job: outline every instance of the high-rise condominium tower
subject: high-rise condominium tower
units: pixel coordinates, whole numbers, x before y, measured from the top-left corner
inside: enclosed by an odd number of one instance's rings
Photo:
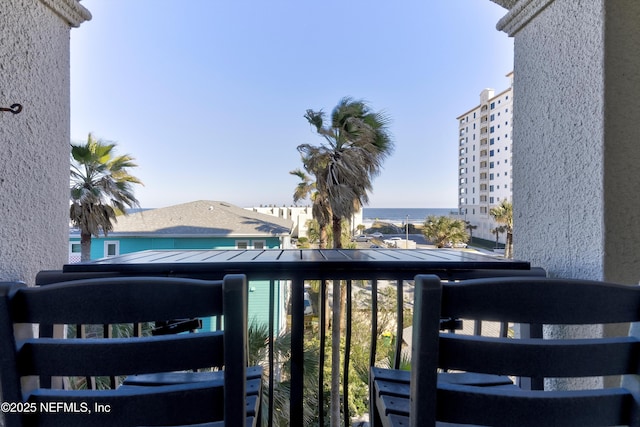
[[[497,225],[489,214],[491,208],[500,204],[503,199],[512,200],[511,160],[512,134],[513,73],[509,73],[510,87],[496,95],[494,89],[484,89],[480,94],[480,103],[457,118],[459,125],[458,145],[459,155],[458,207],[460,216],[472,226],[478,227],[472,231],[474,237],[495,241],[497,236],[492,232]],[[505,234],[501,233],[499,238],[500,242],[505,242]]]

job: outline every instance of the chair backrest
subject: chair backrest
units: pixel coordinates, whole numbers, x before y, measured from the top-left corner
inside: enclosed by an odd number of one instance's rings
[[[640,425],[638,398],[631,391],[621,388],[556,391],[534,391],[521,389],[516,386],[498,387],[477,387],[441,381],[437,383],[437,369],[538,378],[577,378],[640,374],[640,343],[636,338],[628,336],[583,339],[565,338],[548,339],[471,336],[438,332],[440,318],[478,319],[519,324],[556,325],[598,325],[640,321],[640,287],[582,280],[571,280],[530,277],[479,279],[460,282],[441,283],[436,276],[416,276],[410,410],[412,425],[434,425],[435,420],[454,423],[497,426],[567,426]]]
[[[123,277],[79,280],[29,288],[21,283],[0,283],[0,377],[3,401],[15,404],[21,411],[6,413],[7,426],[38,425],[71,426],[75,425],[118,426],[186,424],[226,419],[226,425],[244,425],[246,418],[245,398],[247,354],[247,285],[245,275],[227,275],[222,282],[177,278]],[[224,320],[224,331],[127,338],[112,338],[70,339],[21,337],[15,333],[24,324],[122,324],[221,315]],[[44,378],[54,377],[117,376],[201,369],[225,369],[224,377],[211,382],[155,387],[121,387],[115,390],[62,390],[38,388],[29,391],[23,384],[29,376]]]

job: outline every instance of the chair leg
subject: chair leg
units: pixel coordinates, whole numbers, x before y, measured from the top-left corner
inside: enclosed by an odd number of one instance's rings
[[[369,427],[382,427],[382,424],[378,409],[376,402],[377,402],[374,382],[376,381],[373,377],[373,372],[370,372],[369,381]]]

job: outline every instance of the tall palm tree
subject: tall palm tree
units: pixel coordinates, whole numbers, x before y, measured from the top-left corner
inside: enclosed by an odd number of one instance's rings
[[[426,218],[423,229],[423,233],[427,239],[431,241],[437,248],[443,248],[449,242],[453,243],[466,242],[469,240],[469,236],[465,230],[466,224],[461,220],[445,216],[430,216]]]
[[[316,188],[321,195],[325,195],[331,210],[334,248],[342,248],[341,233],[343,220],[351,218],[360,207],[368,202],[368,193],[372,188],[372,179],[379,174],[384,160],[391,153],[393,146],[388,128],[389,120],[383,113],[372,111],[368,105],[363,101],[345,97],[339,101],[328,120],[323,111],[306,110],[305,117],[309,123],[325,141],[319,146],[304,144],[297,147],[303,159],[305,169],[316,177]],[[331,427],[340,425],[340,327],[333,327],[332,333]],[[335,281],[333,288],[333,325],[341,325],[343,292],[347,289],[341,289],[339,281]]]
[[[323,111],[306,110],[305,118],[326,141],[319,146],[304,144],[297,148],[302,153],[305,169],[316,176],[316,188],[322,194],[326,194],[331,208],[334,233],[334,247],[341,248],[340,238],[341,220],[350,218],[360,207],[368,202],[368,193],[372,188],[372,179],[379,174],[384,160],[392,152],[393,146],[388,128],[389,119],[382,113],[372,111],[365,102],[345,96],[332,111],[330,119],[327,124],[326,116]]]
[[[128,155],[115,156],[113,152],[117,144],[95,139],[90,132],[86,144],[75,145],[71,143],[71,162],[70,195],[71,199],[70,216],[72,223],[80,229],[81,239],[81,260],[86,261],[90,259],[91,240],[92,236],[98,237],[101,232],[106,236],[112,229],[118,213],[125,213],[127,207],[135,207],[140,205],[133,192],[133,184],[143,184],[140,180],[134,176],[129,174],[128,169],[137,166],[134,162],[134,158]]]
[[[506,233],[505,258],[512,258],[513,254],[513,208],[512,203],[505,199],[503,199],[500,205],[491,209],[490,214],[497,223],[504,225]]]

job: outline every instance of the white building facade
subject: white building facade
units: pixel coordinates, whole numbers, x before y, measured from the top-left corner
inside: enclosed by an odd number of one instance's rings
[[[480,94],[480,103],[457,118],[459,124],[458,131],[459,172],[458,177],[458,212],[463,219],[476,228],[472,230],[472,237],[495,241],[496,236],[493,230],[498,226],[490,215],[490,210],[505,200],[512,201],[512,116],[513,94],[513,72],[506,75],[510,82],[509,88],[495,95],[494,89],[484,89]],[[499,233],[499,241],[504,243],[507,233]]]
[[[312,206],[284,206],[280,207],[274,206],[262,206],[258,207],[245,208],[256,212],[274,216],[280,218],[293,220],[294,225],[292,231],[291,236],[296,238],[303,237],[307,237],[308,226],[307,222],[313,219],[312,210]],[[351,220],[351,226],[352,234],[357,234],[357,226],[363,224],[363,212],[361,208],[359,211],[355,213]]]

